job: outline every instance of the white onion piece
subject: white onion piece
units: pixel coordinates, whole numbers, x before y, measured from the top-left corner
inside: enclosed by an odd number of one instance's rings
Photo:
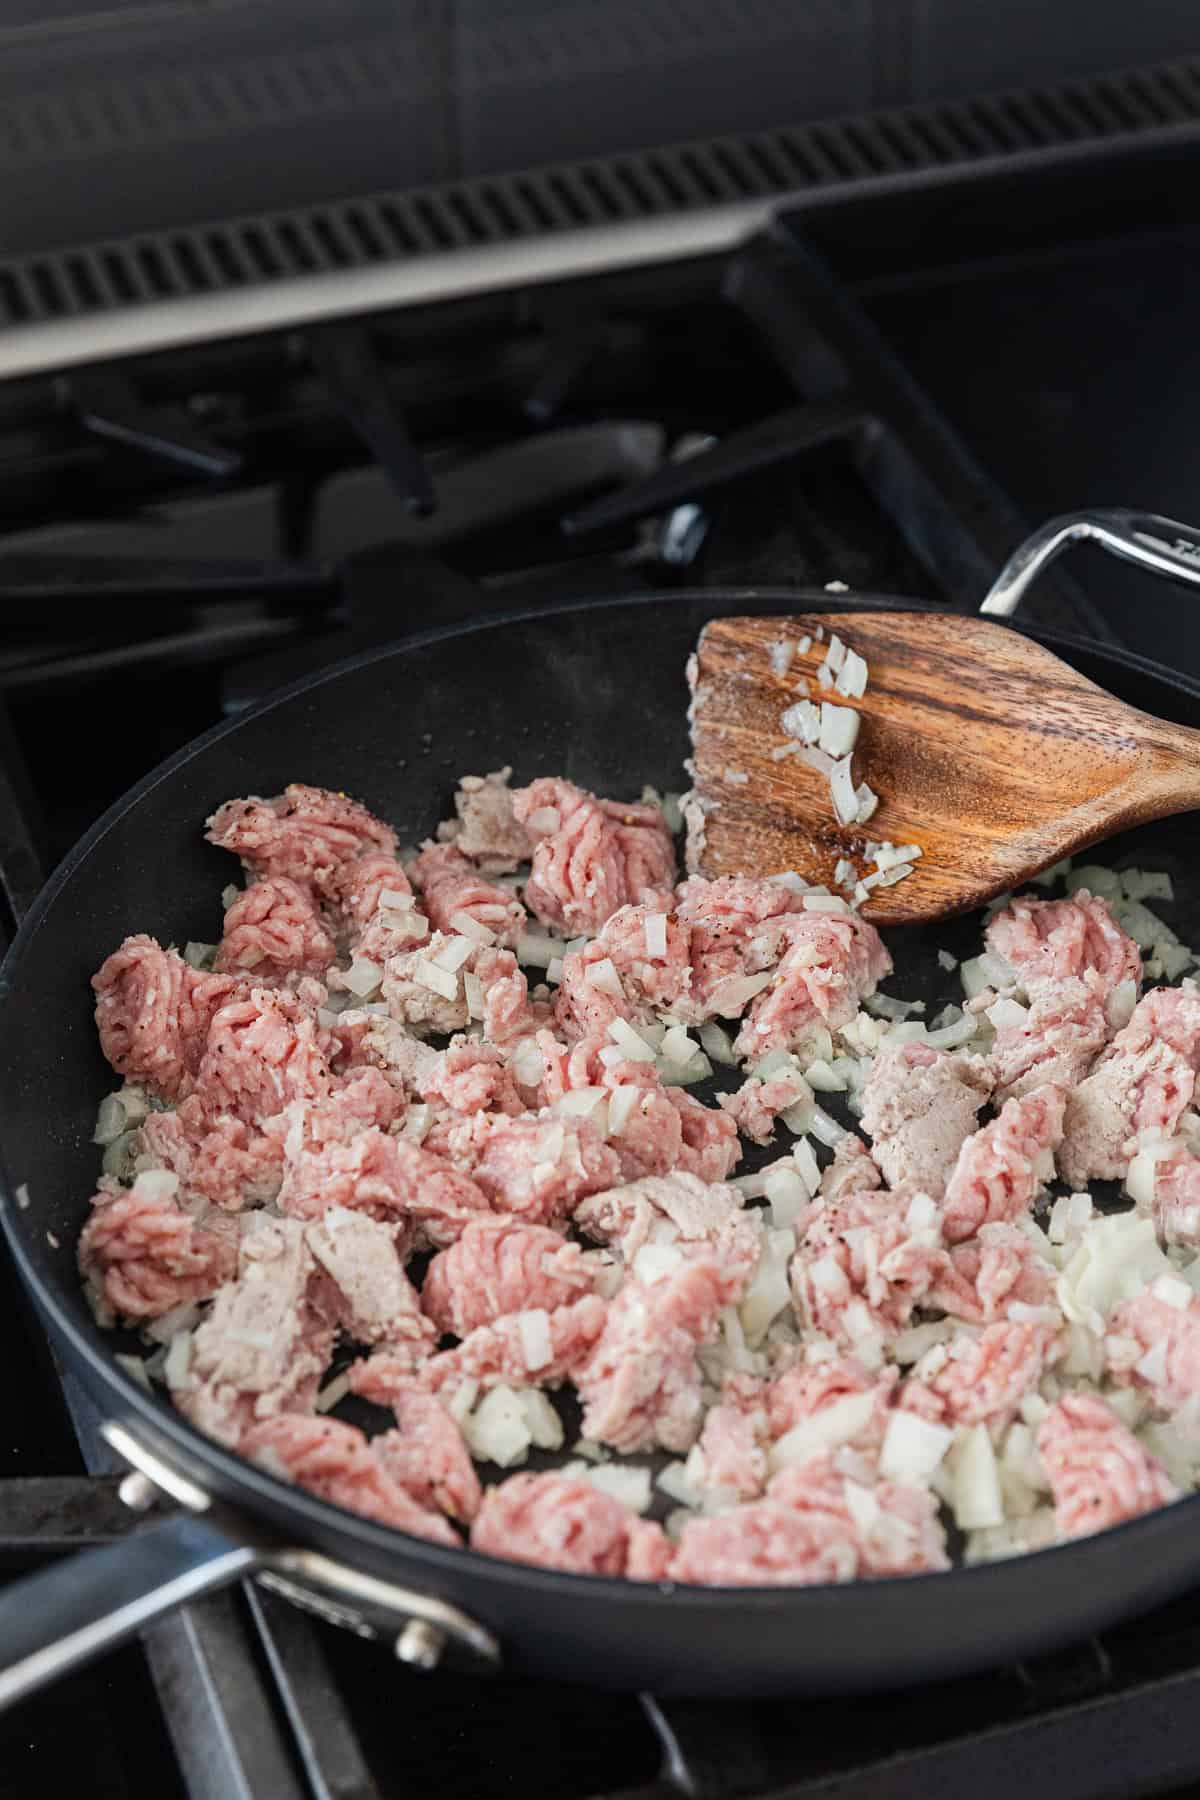
[[[699,1028],[698,1035],[701,1046],[714,1063],[724,1066],[736,1066],[736,1059],[731,1039],[721,1026],[714,1021],[709,1021]]]
[[[584,978],[588,985],[618,1000],[625,1000],[624,992],[617,969],[610,958],[602,958],[585,966]]]
[[[645,954],[652,959],[663,959],[667,954],[668,943],[667,936],[667,915],[659,913],[648,915],[644,923]]]
[[[655,1062],[655,1052],[625,1019],[615,1019],[609,1026],[608,1035],[612,1042],[623,1053],[624,1061]],[[601,1051],[602,1060],[605,1053]]]
[[[852,708],[841,707],[829,702],[822,702],[820,708],[820,726],[818,740],[819,747],[831,756],[838,758],[848,756],[853,750],[858,738],[861,716]]]
[[[830,791],[836,817],[841,825],[848,825],[858,820],[859,806],[854,785],[850,757],[846,756],[835,762],[830,771]]]
[[[482,944],[490,945],[496,942],[496,933],[465,910],[458,910],[450,917],[450,924],[463,939],[469,939]]]

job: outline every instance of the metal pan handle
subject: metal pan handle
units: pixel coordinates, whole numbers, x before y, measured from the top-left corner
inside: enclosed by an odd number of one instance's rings
[[[6,1588],[0,1598],[0,1710],[128,1639],[165,1612],[253,1572],[263,1561],[259,1548],[229,1536],[211,1516],[180,1512],[104,1548],[71,1556]]]
[[[213,1498],[122,1423],[109,1420],[100,1428],[106,1441],[134,1470],[120,1491],[129,1505],[143,1507],[161,1495],[177,1501],[183,1510],[108,1547],[71,1557],[4,1590],[0,1597],[0,1710],[126,1640],[165,1612],[252,1574],[297,1604],[361,1636],[391,1642],[396,1657],[409,1666],[430,1671],[445,1660],[480,1674],[494,1672],[502,1663],[500,1643],[488,1628],[440,1597],[386,1581],[307,1548],[283,1542],[251,1518]]]
[[[1104,509],[1061,515],[1047,522],[1015,551],[997,577],[979,610],[983,614],[1011,617],[1031,583],[1050,562],[1073,544],[1090,541],[1117,557],[1189,586],[1200,587],[1200,531],[1161,516],[1127,509]]]

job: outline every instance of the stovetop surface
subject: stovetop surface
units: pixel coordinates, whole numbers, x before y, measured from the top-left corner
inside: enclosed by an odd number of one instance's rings
[[[1172,303],[1194,238],[1092,242],[1058,255],[1042,244],[1020,264],[969,257],[905,271],[902,258],[853,271],[861,312],[821,261],[782,234],[735,259],[583,285],[569,295],[496,298],[353,329],[322,343],[286,339],[157,359],[134,372],[133,394],[31,384],[0,396],[0,492],[9,500],[0,571],[9,624],[0,648],[0,685],[30,790],[27,812],[45,867],[147,767],[220,718],[308,668],[445,616],[595,594],[724,585],[846,583],[970,608],[1027,520],[1079,501],[1135,503],[1197,517],[1183,408],[1167,404],[1199,357],[1186,309]],[[1190,1599],[1051,1663],[870,1701],[668,1708],[665,1730],[691,1752],[710,1793],[998,1794],[1018,1778],[1033,1796],[1135,1792],[1138,1713],[1107,1712],[1116,1747],[1088,1786],[1070,1760],[1085,1706],[1200,1667]],[[295,1758],[297,1794],[506,1796],[531,1786],[548,1800],[677,1793],[661,1777],[663,1721],[634,1697],[409,1673],[357,1639],[305,1623],[321,1645],[320,1692],[354,1728],[353,1775],[325,1786]],[[183,1794],[184,1784],[141,1651],[131,1650],[0,1720],[0,1794],[28,1795],[87,1773],[98,1796]],[[0,1268],[0,1353],[12,1375],[0,1391],[0,1508],[4,1476],[70,1474],[83,1468],[54,1373],[7,1270]],[[1140,584],[1134,613],[1105,580],[1048,582],[1033,611],[1074,631],[1103,632],[1200,667],[1178,594]],[[182,472],[196,439],[238,459],[219,476]],[[890,358],[892,344],[962,433],[958,442]],[[1157,1686],[1140,1717],[1183,1731]],[[1158,1758],[1152,1791],[1171,1791],[1170,1759]],[[443,504],[422,514],[429,479]]]

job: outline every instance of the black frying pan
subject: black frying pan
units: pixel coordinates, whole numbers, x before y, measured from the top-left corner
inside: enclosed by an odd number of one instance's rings
[[[585,786],[616,795],[679,787],[686,741],[684,663],[703,623],[719,613],[837,608],[825,592],[711,592],[602,604],[454,630],[375,652],[291,690],[183,750],[116,805],[60,866],[27,918],[0,976],[0,1090],[4,1094],[2,1222],[18,1266],[59,1348],[111,1422],[110,1440],[185,1505],[117,1545],[62,1563],[3,1594],[0,1614],[0,1701],[13,1698],[120,1639],[168,1607],[255,1570],[357,1629],[397,1637],[406,1660],[433,1663],[445,1649],[526,1674],[668,1693],[731,1695],[860,1690],[966,1672],[1075,1639],[1200,1581],[1200,1500],[1192,1499],[1087,1541],[980,1568],[837,1587],[725,1590],[645,1585],[543,1571],[428,1545],[298,1491],[208,1440],[116,1364],[113,1339],[96,1328],[79,1289],[74,1249],[98,1167],[91,1136],[98,1100],[112,1085],[96,1041],[88,977],[128,931],[147,930],[165,942],[215,938],[229,860],[201,840],[202,821],[226,797],[301,780],[353,792],[415,842],[443,815],[458,774],[513,762],[517,781],[558,770]],[[1135,658],[1046,637],[1060,655],[1124,700],[1182,722],[1200,726],[1200,684]],[[1170,869],[1186,903],[1173,917],[1183,937],[1200,941],[1200,821],[1170,819],[1106,847],[1104,859]],[[934,993],[937,945],[966,950],[978,926],[964,920],[898,935],[896,993]],[[913,604],[853,594],[853,607]],[[136,730],[136,720],[113,719],[113,730]]]

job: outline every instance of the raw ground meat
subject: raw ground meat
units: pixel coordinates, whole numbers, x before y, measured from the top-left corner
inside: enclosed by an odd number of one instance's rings
[[[674,847],[660,810],[654,806],[603,801],[559,778],[545,778],[513,793],[514,815],[537,840],[525,893],[526,903],[540,921],[573,935],[597,932],[620,906],[647,901],[669,911],[675,877]]]
[[[416,1362],[432,1352],[438,1333],[422,1310],[419,1296],[407,1276],[397,1248],[393,1228],[362,1213],[331,1206],[305,1230],[306,1244],[328,1279],[319,1292],[319,1305],[337,1321],[347,1336],[360,1343],[403,1347]]]
[[[300,1224],[255,1213],[247,1222],[239,1244],[237,1276],[219,1288],[210,1311],[193,1335],[186,1387],[175,1397],[182,1410],[208,1434],[236,1446],[253,1422],[282,1413],[310,1411],[333,1349],[333,1326],[312,1298],[314,1264]]]
[[[423,908],[435,930],[450,934],[460,931],[455,915],[464,914],[491,933],[495,941],[510,947],[515,945],[526,925],[526,910],[512,892],[489,883],[466,856],[452,844],[426,844],[409,871],[422,897]]]
[[[400,1530],[453,1548],[461,1541],[445,1519],[417,1504],[389,1472],[384,1458],[357,1428],[330,1418],[287,1414],[250,1426],[240,1445],[242,1452],[268,1470],[334,1504]]]
[[[610,1306],[604,1329],[589,1358],[574,1373],[575,1384],[584,1406],[583,1437],[627,1453],[659,1446],[679,1452],[689,1448],[697,1436],[703,1412],[700,1372],[694,1352],[714,1335],[721,1309],[736,1302],[744,1285],[745,1273],[728,1269],[705,1249],[696,1249],[654,1284],[630,1276]]]
[[[758,1258],[761,1230],[757,1213],[745,1213],[742,1194],[736,1187],[712,1183],[682,1171],[662,1177],[649,1177],[593,1195],[576,1206],[572,1223],[589,1238],[616,1248],[627,1264],[632,1264],[641,1248],[649,1241],[677,1235],[681,1241],[711,1246],[725,1261],[747,1274]]]
[[[395,854],[396,833],[358,803],[341,794],[297,783],[288,785],[283,794],[270,800],[256,796],[227,802],[208,820],[208,841],[239,856],[253,879],[284,876],[324,896],[332,896],[341,867],[372,848]]]
[[[785,1073],[767,1080],[748,1078],[734,1094],[723,1094],[718,1097],[718,1104],[733,1120],[739,1132],[756,1144],[764,1146],[770,1143],[774,1135],[778,1116],[794,1105],[810,1091],[799,1072]]]
[[[1027,1215],[1045,1184],[1054,1177],[1053,1154],[1063,1135],[1064,1092],[1051,1084],[1005,1103],[997,1118],[970,1137],[963,1145],[945,1190],[943,1229],[948,1242],[956,1243],[972,1236],[986,1223],[1013,1222]]]
[[[1105,1340],[1105,1354],[1109,1374],[1118,1385],[1142,1387],[1158,1410],[1169,1415],[1200,1398],[1200,1294],[1192,1293],[1178,1276],[1166,1276],[1116,1307],[1109,1316]]]
[[[776,1049],[796,1047],[812,1024],[836,1025],[847,1022],[892,968],[892,959],[873,926],[851,913],[801,912],[788,919],[780,932],[784,948],[771,985],[754,999],[734,1046],[739,1055],[753,1060]]]
[[[485,1112],[516,1116],[526,1111],[526,1104],[504,1055],[492,1046],[475,1040],[457,1037],[446,1050],[438,1054],[429,1070],[420,1081],[421,1099],[463,1115]]]
[[[291,1217],[308,1220],[320,1218],[330,1206],[349,1208],[410,1230],[419,1241],[440,1247],[453,1242],[471,1218],[489,1211],[488,1198],[469,1176],[409,1140],[368,1128],[345,1143],[332,1142],[318,1151],[302,1152],[287,1171],[279,1196],[280,1209]]]
[[[1138,1003],[1128,1024],[1117,1034],[1089,1075],[1068,1095],[1064,1117],[1064,1133],[1058,1156],[1059,1173],[1075,1188],[1084,1188],[1091,1179],[1122,1179],[1140,1140],[1172,1137],[1193,1096],[1197,1061],[1200,1057],[1200,997],[1181,990],[1153,990]]]
[[[1104,1004],[1094,989],[1081,979],[1068,978],[1038,987],[1022,1022],[1003,1023],[997,1028],[988,1061],[999,1102],[1021,1096],[1031,1088],[1051,1082],[1069,1091],[1086,1075],[1112,1034]]]
[[[630,1516],[625,1507],[583,1478],[553,1473],[537,1474],[522,1473],[510,1477],[487,1492],[471,1532],[472,1547],[492,1556],[580,1573],[616,1576],[625,1572]]]
[[[902,1192],[870,1191],[819,1204],[807,1217],[789,1275],[800,1318],[820,1334],[862,1355],[865,1344],[889,1340],[908,1323],[914,1307],[924,1299],[941,1274],[945,1258],[936,1206],[925,1196]]]
[[[452,1394],[465,1381],[476,1381],[484,1390],[501,1383],[515,1387],[553,1387],[574,1378],[606,1327],[608,1304],[595,1294],[541,1314],[549,1340],[549,1359],[531,1361],[529,1316],[523,1313],[502,1315],[492,1325],[475,1328],[456,1348],[438,1353],[421,1369],[421,1378],[433,1392]]]
[[[906,1186],[940,1199],[963,1145],[976,1129],[976,1116],[989,1094],[990,1080],[980,1059],[944,1051],[918,1041],[882,1050],[873,1063],[862,1093],[862,1125],[872,1138],[871,1155],[891,1187]]]
[[[846,1498],[847,1481],[838,1472],[834,1458],[825,1457],[776,1477],[765,1499],[709,1519],[694,1518],[685,1523],[671,1568],[672,1579],[715,1585],[803,1585],[845,1581],[861,1576],[919,1572],[948,1566],[934,1498],[927,1489],[889,1482],[861,1488],[862,1504],[873,1516],[869,1525],[858,1522]]]
[[[625,905],[608,918],[597,936],[582,949],[566,956],[555,1006],[556,1023],[570,1038],[605,1032],[616,1018],[647,1024],[660,1012],[672,1012],[680,998],[686,998],[691,978],[689,958],[690,931],[677,914],[661,905]],[[612,963],[623,991],[619,997],[594,984],[588,973],[607,961]],[[650,952],[647,936],[647,919],[660,920],[666,950]]]
[[[208,1299],[233,1275],[237,1264],[237,1247],[226,1237],[206,1230],[179,1206],[177,1198],[162,1191],[162,1181],[153,1176],[140,1179],[130,1190],[106,1185],[92,1199],[93,1210],[79,1240],[78,1259],[83,1278],[92,1284],[108,1314],[131,1320],[152,1320],[182,1304]]]
[[[757,1406],[748,1404],[748,1395],[725,1399],[708,1409],[700,1435],[688,1459],[687,1470],[689,1483],[702,1490],[720,1490],[722,1495],[738,1501],[754,1499],[762,1493],[767,1478],[766,1427],[766,1409],[759,1397]]]
[[[1024,1396],[1036,1387],[1045,1369],[1064,1351],[1061,1333],[1053,1326],[1004,1321],[987,1326],[977,1338],[958,1339],[964,1354],[950,1353],[943,1365],[924,1385],[939,1399],[941,1422],[970,1427],[984,1422],[996,1429],[1012,1420]]]
[[[238,990],[239,982],[230,976],[205,973],[191,968],[174,950],[163,950],[154,939],[143,934],[126,938],[120,948],[107,958],[91,982],[96,995],[95,1016],[102,1052],[114,1069],[129,1080],[147,1084],[155,1091],[171,1099],[188,1090],[201,1060],[213,1016]]]
[[[694,875],[677,889],[677,917],[689,929],[691,973],[687,1002],[676,1006],[680,1017],[695,1024],[712,1017],[738,1018],[748,1003],[736,993],[742,978],[766,972],[778,962],[783,946],[783,927],[788,918],[802,910],[802,898],[783,884],[745,877],[723,877],[710,881]]]
[[[479,865],[484,873],[497,874],[513,872],[528,857],[532,846],[528,834],[515,817],[509,783],[512,768],[506,767],[483,776],[464,776],[453,799],[457,817],[438,826],[439,841],[450,843]]]
[[[277,1115],[295,1100],[314,1100],[329,1093],[332,1077],[321,1032],[309,1010],[297,999],[281,991],[253,987],[246,995],[231,999],[214,1013],[195,1079],[195,1090],[210,1118],[228,1113],[254,1126]]]
[[[312,900],[309,890],[284,876],[255,882],[234,900],[225,915],[222,937],[213,964],[215,972],[251,976],[258,986],[286,980],[289,976],[301,974],[321,975],[335,961],[336,945]]]
[[[426,942],[430,934],[429,922],[413,897],[408,907],[382,903],[384,894],[410,898],[413,892],[405,869],[396,857],[384,851],[368,851],[356,860],[342,865],[335,878],[330,904],[346,935],[352,958],[370,961],[381,967],[391,958]]]
[[[988,949],[1004,958],[1016,972],[1021,984],[1032,997],[1039,987],[1069,978],[1083,979],[1104,1002],[1123,980],[1141,984],[1142,964],[1137,946],[1117,924],[1106,902],[1082,887],[1067,899],[1039,900],[1020,895],[990,921],[986,934]]]
[[[507,1216],[473,1220],[456,1243],[432,1258],[421,1289],[421,1307],[439,1331],[463,1338],[478,1327],[490,1325],[501,1316],[530,1309],[553,1310],[592,1292],[603,1265],[600,1258],[544,1227],[522,1224]]]
[[[1050,1409],[1037,1430],[1037,1448],[1053,1494],[1057,1532],[1064,1538],[1086,1536],[1167,1504],[1179,1497],[1178,1490],[1160,1464],[1149,1454],[1111,1409],[1098,1399],[1081,1393],[1069,1394]]]
[[[682,1142],[676,1166],[679,1171],[692,1174],[707,1183],[724,1182],[739,1162],[742,1154],[735,1120],[717,1108],[706,1107],[682,1088],[672,1087],[664,1090],[680,1118]]]
[[[945,1568],[939,1494],[966,1529],[968,1559],[1049,1520],[1048,1480],[1060,1539],[1100,1528],[1170,1502],[1200,1416],[1200,1300],[1183,1247],[1200,1245],[1200,1125],[1190,1109],[1200,1065],[1200,991],[1158,988],[1134,1006],[1141,957],[1100,899],[1012,899],[989,924],[988,944],[1014,974],[966,1003],[985,1054],[943,1050],[857,1011],[892,965],[878,934],[851,909],[825,911],[791,879],[675,880],[674,850],[661,808],[603,800],[556,776],[510,792],[507,769],[461,782],[454,812],[405,872],[393,830],[345,795],[296,784],[274,799],[232,800],[210,820],[210,839],[242,857],[250,884],[230,905],[211,974],[144,936],[129,938],[94,977],[101,1045],[128,1085],[101,1109],[96,1140],[133,1187],[103,1176],[78,1250],[98,1318],[143,1327],[175,1404],[198,1428],[330,1501],[452,1547],[456,1519],[486,1553],[584,1572],[661,1582],[802,1583]],[[637,1518],[589,1473],[517,1474],[482,1496],[467,1419],[482,1394],[564,1387],[567,1435],[623,1453],[687,1456],[678,1479],[702,1507],[680,1527]],[[728,1181],[746,1138],[764,1148],[809,1086],[797,1067],[858,1064],[845,1105],[861,1117],[818,1177],[809,1142],[744,1185],[771,1195],[761,1210]],[[971,1431],[996,1441],[1004,1527],[967,1529],[959,1486],[940,1462],[919,1485],[882,1479]],[[708,1106],[673,1080],[663,1030],[736,1019],[741,1086]],[[543,975],[517,966],[527,919],[519,881],[495,881],[530,860],[524,904],[560,936],[584,935]],[[1145,1221],[1096,1215],[1082,1189],[1091,1177],[1126,1177],[1172,1260]],[[322,1414],[347,1394],[395,1417],[373,1438]],[[1079,1192],[1033,1222],[1058,1146],[1058,1167]],[[795,1054],[796,1067],[753,1073],[777,1049]],[[1141,1419],[1169,1474],[1131,1433]],[[818,1113],[811,1140],[835,1135]]]
[[[621,1173],[617,1154],[586,1120],[571,1120],[544,1113],[513,1118],[497,1115],[478,1115],[450,1131],[447,1142],[450,1159],[468,1172],[495,1211],[508,1213],[528,1222],[543,1224],[566,1217],[580,1198],[616,1184]]]
[[[1155,1161],[1153,1198],[1150,1209],[1160,1240],[1167,1244],[1195,1247],[1200,1246],[1200,1159],[1184,1144],[1163,1145],[1165,1153]]]
[[[990,1323],[1005,1316],[1011,1304],[1040,1307],[1054,1304],[1057,1269],[1040,1255],[1034,1241],[1017,1225],[1001,1222],[983,1224],[974,1240],[954,1244],[941,1274],[928,1297],[928,1304],[971,1323]]]
[[[871,1191],[883,1187],[883,1179],[879,1169],[869,1150],[855,1134],[849,1133],[837,1145],[831,1162],[822,1173],[819,1194],[820,1200],[839,1200],[849,1193]]]
[[[235,1212],[273,1200],[278,1192],[283,1172],[283,1151],[279,1140],[228,1114],[209,1120],[202,1098],[194,1094],[172,1111],[149,1114],[139,1132],[139,1148],[151,1166],[175,1173],[186,1196],[199,1197],[224,1211]]]
[[[379,1351],[371,1357],[352,1365],[348,1373],[352,1391],[377,1405],[392,1409],[398,1429],[372,1438],[372,1446],[388,1473],[421,1505],[438,1509],[467,1524],[480,1509],[481,1487],[458,1426],[424,1384],[411,1376],[406,1357]]]

